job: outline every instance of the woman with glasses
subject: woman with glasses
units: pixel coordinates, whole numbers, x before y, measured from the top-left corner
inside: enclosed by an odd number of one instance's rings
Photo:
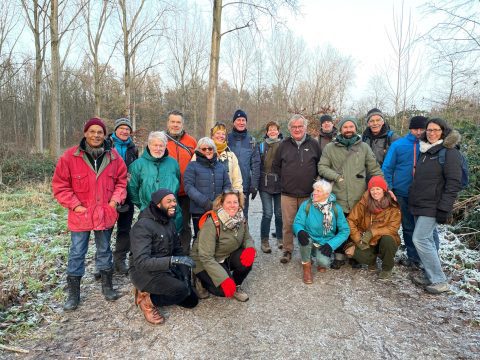
[[[230,189],[231,185],[226,168],[218,161],[217,154],[217,150],[214,141],[207,137],[203,137],[198,142],[195,151],[195,159],[188,164],[184,174],[184,184],[185,190],[190,199],[190,211],[194,228],[194,236],[197,237],[199,219],[206,211],[211,210],[214,199],[226,189]]]
[[[386,181],[380,176],[373,176],[368,183],[368,188],[358,203],[354,206],[347,219],[350,227],[350,238],[353,242],[346,245],[345,254],[360,264],[368,265],[369,270],[376,271],[376,261],[378,256],[382,261],[382,269],[379,274],[379,279],[386,279],[391,276],[394,265],[394,260],[395,254],[400,243],[400,238],[398,234],[401,220],[401,214],[399,205],[390,195]]]
[[[256,253],[253,242],[243,212],[242,206],[244,200],[239,191],[235,190],[226,190],[216,198],[213,204],[214,214],[206,219],[192,248],[191,256],[196,264],[193,270],[196,276],[197,290],[200,285],[213,295],[224,297],[233,297],[239,301],[245,302],[250,298],[241,287],[241,285],[251,270]]]
[[[458,144],[461,138],[458,132],[454,130],[442,119],[432,118],[427,121],[426,130],[420,140],[420,156],[416,166],[414,178],[409,193],[409,205],[410,211],[415,218],[415,227],[412,239],[424,268],[424,276],[411,277],[414,283],[425,288],[429,293],[438,294],[449,290],[447,280],[442,270],[440,261],[433,235],[434,230],[437,224],[444,224],[452,211],[454,203],[459,192],[462,188],[462,157],[458,149]]]

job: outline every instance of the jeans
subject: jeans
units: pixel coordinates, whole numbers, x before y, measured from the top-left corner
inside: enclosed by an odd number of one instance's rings
[[[117,231],[115,247],[114,255],[114,259],[122,261],[126,259],[126,256],[130,249],[130,238],[129,234],[130,232],[134,214],[134,205],[128,197],[124,203],[129,205],[128,211],[119,213],[119,217],[117,221]]]
[[[278,240],[282,240],[282,228],[283,226],[281,208],[281,194],[271,194],[267,192],[261,191],[260,196],[262,204],[261,233],[261,239],[268,239],[269,237],[271,220],[273,216],[273,212],[275,212],[275,228]]]
[[[244,193],[244,206],[243,211],[245,219],[248,221],[248,214],[249,204],[250,198],[249,200],[250,194],[249,192],[246,193]]]
[[[397,195],[397,202],[399,203],[401,210],[401,222],[403,234],[403,238],[406,249],[408,259],[413,262],[420,263],[420,259],[414,244],[413,243],[412,238],[415,227],[415,223],[414,216],[410,213],[408,203],[408,197],[404,197]]]
[[[190,224],[190,201],[189,197],[185,195],[186,196],[178,196],[178,202],[181,208],[182,212],[183,225],[182,229],[180,233],[180,239],[184,255],[189,255],[192,235]]]
[[[71,231],[71,244],[68,259],[67,274],[71,276],[83,276],[85,272],[85,258],[87,253],[90,234],[90,231],[78,232]],[[113,267],[112,256],[112,252],[110,246],[110,242],[112,229],[100,231],[94,231],[95,242],[96,246],[95,265],[98,270],[108,270]]]
[[[304,246],[300,244],[300,252],[302,263],[305,263],[316,260],[316,265],[322,267],[329,268],[331,263],[331,257],[328,257],[319,252],[316,246],[314,246],[312,241],[310,240],[308,244]]]
[[[436,227],[436,219],[433,217],[420,216],[416,218],[416,223],[413,235],[413,242],[417,250],[419,256],[424,267],[425,274],[427,278],[432,284],[446,282],[446,278],[442,270],[440,260],[438,253],[436,241],[434,237],[434,231]]]

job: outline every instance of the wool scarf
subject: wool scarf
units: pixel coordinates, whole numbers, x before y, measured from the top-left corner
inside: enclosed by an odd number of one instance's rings
[[[237,213],[232,217],[231,217],[222,207],[217,210],[217,214],[220,220],[225,227],[232,230],[233,229],[238,229],[240,226],[244,221],[244,217],[242,209],[239,209]]]
[[[315,208],[322,212],[323,216],[323,235],[326,236],[332,229],[333,216],[332,215],[332,207],[333,203],[328,201],[328,200],[324,202],[313,202],[313,200],[312,199],[312,203]]]

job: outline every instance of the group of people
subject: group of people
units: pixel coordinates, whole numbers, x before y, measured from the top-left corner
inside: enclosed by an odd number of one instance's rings
[[[376,272],[378,257],[381,263],[379,278],[390,278],[400,240],[398,232],[401,223],[408,257],[403,265],[424,269],[423,276],[412,276],[412,281],[435,295],[449,289],[438,255],[439,243],[435,225],[445,223],[461,186],[461,155],[458,150],[459,136],[444,120],[416,116],[410,119],[410,133],[401,139],[390,129],[380,109],[372,109],[366,116],[367,128],[361,137],[355,117],[343,117],[335,127],[331,115],[320,116],[321,129],[317,139],[307,133],[308,120],[301,115],[293,115],[288,123],[289,136],[284,139],[277,121],[266,123],[264,140],[259,142],[247,131],[248,115],[241,109],[234,112],[232,133],[228,133],[226,124],[219,122],[211,129],[210,137],[203,137],[197,141],[184,130],[183,114],[175,110],[168,114],[166,132],[154,131],[149,134],[145,149],[140,157],[132,138],[132,128],[129,118],[115,120],[114,132],[108,136],[103,120],[94,117],[85,123],[81,143],[67,150],[58,161],[52,181],[53,193],[60,204],[68,209],[68,227],[72,235],[67,267],[68,298],[64,305],[66,311],[77,309],[80,301],[80,281],[85,272],[85,260],[90,233],[94,232],[96,248],[95,265],[106,300],[113,301],[120,297],[112,285],[112,273],[128,274],[135,288],[135,304],[140,307],[147,321],[155,325],[165,322],[157,307],[175,304],[188,308],[194,308],[200,299],[211,294],[246,301],[250,298],[241,285],[251,270],[257,253],[248,226],[249,201],[259,193],[262,204],[260,248],[265,254],[271,254],[270,225],[274,215],[276,246],[283,251],[279,261],[284,264],[291,262],[295,236],[298,240],[305,284],[313,283],[312,263],[320,273],[330,268],[338,269],[349,260],[354,268],[365,266]],[[110,240],[115,222],[117,226],[115,250],[111,251]],[[135,205],[140,211],[137,222],[132,226]],[[437,159],[443,150],[443,163]]]

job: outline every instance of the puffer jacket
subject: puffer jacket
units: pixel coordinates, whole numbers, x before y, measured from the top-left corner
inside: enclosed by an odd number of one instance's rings
[[[210,161],[200,153],[196,151],[196,160],[189,163],[184,174],[185,186],[186,192],[190,199],[190,214],[202,214],[210,209],[211,204],[215,198],[225,190],[231,188],[231,184],[226,170],[224,166],[218,162],[216,153]]]
[[[229,147],[235,154],[238,160],[242,176],[243,184],[243,193],[248,194],[251,187],[258,189],[260,177],[260,157],[258,145],[255,139],[247,131],[241,133],[234,130],[228,135],[228,143]]]
[[[274,172],[273,171],[273,162],[276,153],[280,146],[281,140],[280,141],[269,144],[265,141],[260,144],[261,162],[261,173],[259,186],[259,190],[266,192],[270,194],[281,194],[281,184],[280,175]]]
[[[378,135],[373,135],[369,127],[365,130],[362,136],[362,141],[368,144],[372,150],[377,161],[382,166],[385,156],[391,144],[395,141],[400,138],[400,137],[391,130],[388,124],[384,123],[380,132]]]
[[[336,211],[332,208],[332,228],[325,236],[323,233],[323,213],[313,205],[311,199],[302,203],[295,217],[293,225],[293,231],[296,237],[301,230],[306,231],[312,240],[314,242],[321,245],[328,244],[335,250],[348,239],[350,233],[350,229],[341,207],[336,202],[336,198],[334,194],[331,193],[327,201],[336,207]]]
[[[415,175],[409,193],[409,208],[411,213],[415,216],[437,217],[436,216],[438,210],[451,213],[455,201],[462,188],[461,182],[462,176],[462,161],[460,152],[456,147],[460,141],[460,135],[456,130],[452,130],[445,138],[442,144],[435,145],[425,152],[421,154],[417,164]],[[444,146],[446,148],[445,161],[442,167],[439,161],[439,152]]]
[[[181,245],[174,222],[159,211],[153,211],[149,205],[140,214],[137,221],[130,232],[131,247],[130,268],[129,272],[132,282],[137,289],[143,291],[148,284],[153,278],[156,272],[165,272],[170,270],[170,260],[171,256],[183,255],[183,251]]]
[[[317,170],[317,164],[321,156],[321,150],[318,141],[307,134],[304,140],[299,147],[294,139],[289,137],[282,141],[276,153],[272,168],[273,172],[280,175],[281,183],[281,193],[293,197],[309,197],[312,191],[312,186],[315,180],[318,175]]]
[[[116,209],[109,206],[109,202],[113,199],[118,205],[126,199],[127,171],[126,165],[116,150],[111,148],[109,142],[104,142],[105,153],[99,168],[95,171],[84,149],[85,138],[80,145],[69,148],[59,159],[52,180],[52,186],[53,194],[59,204],[68,209],[68,229],[75,232],[97,230],[104,230],[112,228],[117,220],[118,216]],[[79,204],[87,209],[85,213],[78,214],[73,211]]]
[[[373,214],[369,212],[367,205],[369,195],[369,191],[366,191],[359,202],[354,207],[347,217],[347,220],[350,227],[350,237],[357,245],[360,241],[363,233],[369,230],[372,232],[372,238],[370,241],[370,246],[376,246],[382,236],[391,236],[395,241],[398,247],[400,244],[400,239],[398,232],[401,220],[401,214],[399,205],[396,202],[390,207],[377,214]]]
[[[216,227],[211,217],[208,217],[198,235],[198,239],[194,243],[190,255],[194,260],[196,265],[193,270],[195,274],[205,270],[213,281],[214,285],[218,287],[225,280],[230,276],[220,264],[224,260],[232,253],[240,248],[255,247],[248,229],[247,223],[243,222],[238,229],[227,229],[220,220],[220,233],[217,239]]]
[[[318,141],[320,145],[320,147],[322,151],[324,150],[325,146],[333,140],[337,134],[337,130],[334,126],[331,133],[324,133],[320,128],[320,131]]]
[[[409,188],[413,179],[413,172],[414,166],[417,162],[420,154],[419,147],[419,140],[413,135],[410,133],[391,144],[382,166],[382,169],[384,176],[389,188],[392,189],[397,196],[408,197]]]
[[[349,213],[353,207],[360,199],[367,188],[366,177],[371,177],[377,175],[383,175],[379,165],[376,160],[372,151],[366,143],[363,143],[359,137],[358,141],[348,149],[336,139],[331,143],[326,145],[321,158],[318,164],[318,172],[320,176],[330,181],[334,181],[332,192],[336,195],[337,201],[341,206],[345,213]],[[343,177],[343,181],[338,180]]]
[[[171,139],[168,139],[167,147],[169,156],[176,160],[179,165],[181,177],[180,180],[180,187],[178,192],[178,196],[185,196],[186,194],[184,187],[184,173],[188,164],[191,160],[192,156],[197,145],[196,139],[189,135],[184,131],[177,137],[167,134],[179,142],[187,147],[191,151],[188,151],[184,148]]]

